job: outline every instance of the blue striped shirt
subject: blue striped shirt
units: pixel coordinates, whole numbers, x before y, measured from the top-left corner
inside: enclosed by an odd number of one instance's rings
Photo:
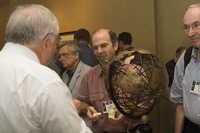
[[[184,112],[185,116],[191,121],[197,124],[200,124],[200,95],[190,92],[190,90],[192,86],[193,81],[200,82],[200,60],[196,55],[197,51],[198,50],[193,48],[193,49],[190,62],[187,66],[185,70],[185,75],[184,72],[184,58],[185,52],[182,54],[180,58],[175,67],[174,76],[174,80],[172,84],[172,88],[170,94],[171,98],[175,99],[178,102],[183,104]]]

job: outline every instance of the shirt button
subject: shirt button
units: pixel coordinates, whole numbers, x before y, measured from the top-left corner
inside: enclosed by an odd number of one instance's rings
[[[200,98],[198,98],[198,101],[200,101]]]
[[[196,115],[199,117],[200,117],[200,114]]]

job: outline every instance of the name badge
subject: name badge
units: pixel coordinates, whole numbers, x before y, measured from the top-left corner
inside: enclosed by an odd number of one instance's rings
[[[102,102],[103,113],[108,113],[110,109],[110,107],[114,107],[112,106],[116,107],[115,106],[112,100],[108,101],[106,101]]]
[[[190,92],[200,95],[200,82],[193,81],[190,91]]]

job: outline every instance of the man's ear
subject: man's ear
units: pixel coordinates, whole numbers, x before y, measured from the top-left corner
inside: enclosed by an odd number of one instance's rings
[[[114,50],[117,51],[118,49],[118,42],[117,40],[114,46]]]
[[[44,54],[48,54],[49,50],[48,51],[50,43],[50,38],[48,36],[42,41],[41,48],[42,46],[42,51]]]
[[[76,45],[77,43],[77,39],[75,37],[74,42]]]

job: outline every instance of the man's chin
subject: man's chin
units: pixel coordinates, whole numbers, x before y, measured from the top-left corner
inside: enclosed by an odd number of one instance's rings
[[[65,65],[63,65],[63,68],[67,69],[67,66]]]
[[[199,48],[200,48],[200,42],[191,42],[194,47]]]

